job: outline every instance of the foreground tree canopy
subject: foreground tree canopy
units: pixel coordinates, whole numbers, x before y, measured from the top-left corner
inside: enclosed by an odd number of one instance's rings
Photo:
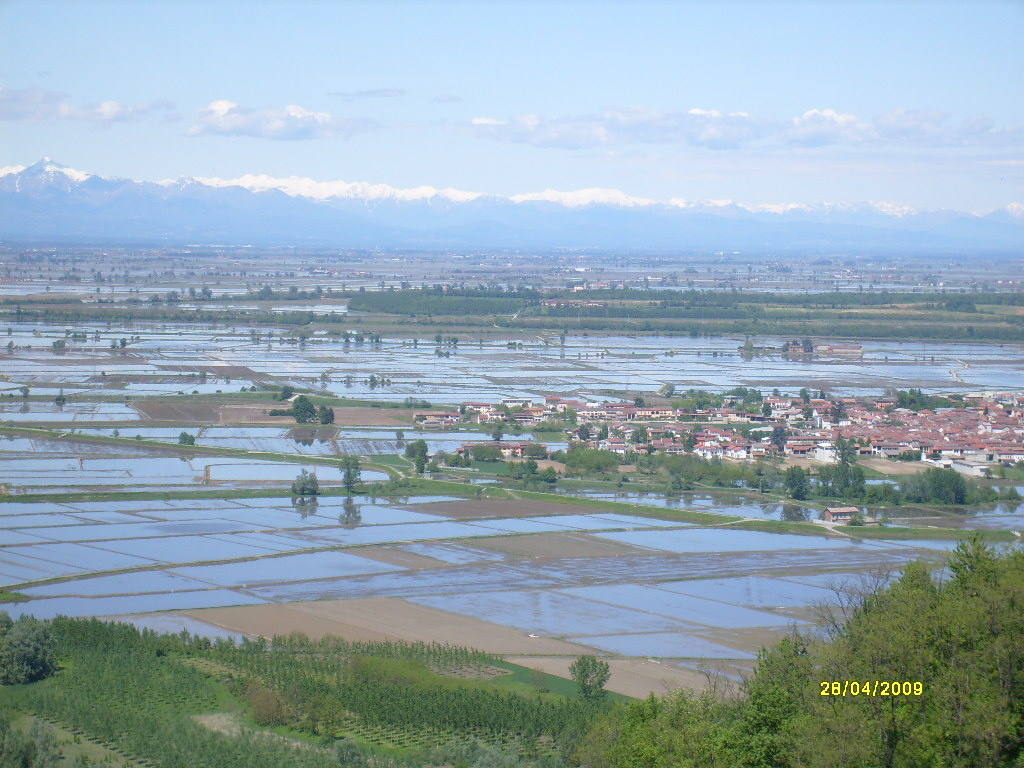
[[[55,640],[48,625],[29,616],[24,616],[13,622],[6,612],[0,612],[0,684],[24,684],[45,678],[52,674],[58,667],[55,655]]]
[[[914,563],[893,583],[828,611],[824,639],[794,635],[759,655],[759,663],[742,696],[727,698],[682,692],[633,704],[602,717],[577,752],[581,765],[593,768],[693,766],[763,768],[944,768],[1013,767],[1024,763],[1024,549],[998,553],[975,540],[958,545],[946,576],[939,576],[924,565]],[[891,696],[897,683],[900,695]]]

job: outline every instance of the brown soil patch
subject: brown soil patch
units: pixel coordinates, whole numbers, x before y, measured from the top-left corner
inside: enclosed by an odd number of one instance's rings
[[[588,511],[577,505],[531,500],[492,500],[488,499],[445,502],[435,502],[422,505],[411,505],[410,509],[421,512],[446,516],[459,519],[498,517],[529,517],[541,515],[557,515],[578,513]]]
[[[734,648],[755,653],[763,647],[771,647],[780,641],[790,630],[782,628],[775,629],[771,628],[741,628],[724,630],[720,629],[708,631],[702,633],[716,643],[729,648]]]
[[[431,557],[404,551],[389,545],[378,545],[380,546],[359,547],[358,552],[359,556],[383,563],[400,566],[414,570],[424,570],[451,566],[449,564]]]
[[[548,468],[552,468],[560,474],[565,474],[566,465],[562,462],[546,459],[541,459],[536,462],[540,471]]]
[[[511,672],[505,668],[483,664],[467,664],[455,667],[432,667],[433,671],[446,676],[455,677],[462,679],[492,679],[506,675],[511,674]]]
[[[331,634],[350,641],[402,640],[446,643],[481,649],[498,654],[555,654],[575,657],[584,651],[582,646],[560,640],[530,637],[517,629],[412,603],[396,598],[368,598],[280,604],[268,604],[192,610],[181,612],[194,619],[252,636],[270,637],[300,631],[315,639]]]
[[[192,715],[192,719],[200,725],[212,731],[232,737],[238,737],[244,734],[271,742],[281,743],[296,748],[326,753],[326,750],[319,749],[310,744],[286,736],[263,730],[257,730],[243,726],[238,714],[229,712]]]
[[[235,737],[241,734],[242,728],[240,720],[237,714],[227,712],[192,715],[196,722],[209,730],[229,736]]]
[[[347,426],[385,426],[408,427],[412,425],[412,411],[387,410],[368,407],[334,407],[335,419],[335,424]],[[407,434],[406,439],[417,439]]]
[[[697,691],[707,688],[707,677],[700,672],[640,659],[607,659],[611,674],[606,686],[608,690],[636,698],[644,698],[653,693],[659,696],[680,688]],[[569,667],[575,661],[575,657],[511,656],[506,660],[526,667],[570,679]]]
[[[475,538],[472,546],[485,548],[520,557],[557,558],[602,557],[625,555],[649,555],[650,551],[613,541],[595,538],[581,533],[569,533],[556,532],[486,538]]]
[[[884,474],[897,475],[906,475],[919,473],[931,465],[925,464],[921,462],[899,462],[881,458],[867,458],[859,460],[859,464],[867,468],[873,469]]]
[[[181,401],[139,400],[133,402],[132,406],[138,411],[143,418],[151,421],[186,422],[198,422],[204,424],[218,424],[218,411],[219,407],[215,402],[207,400]]]
[[[264,403],[235,405],[224,405],[219,408],[219,424],[260,424],[283,425],[294,425],[296,420],[291,416],[269,416],[269,411],[276,409],[287,409],[290,405],[277,401],[269,401]]]

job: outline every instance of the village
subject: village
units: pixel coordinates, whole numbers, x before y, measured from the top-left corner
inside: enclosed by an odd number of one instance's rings
[[[607,401],[598,403],[548,396],[541,402],[519,398],[506,398],[497,403],[465,402],[457,410],[418,412],[414,419],[420,427],[448,427],[469,422],[494,427],[495,443],[505,458],[521,458],[537,448],[535,443],[500,440],[505,432],[558,424],[572,446],[595,448],[623,455],[634,453],[695,454],[704,458],[749,461],[777,457],[834,463],[834,442],[842,437],[855,443],[860,455],[931,463],[974,476],[988,476],[997,466],[1011,466],[1024,460],[1024,393],[970,393],[949,407],[919,408],[900,407],[898,397],[842,398],[814,397],[804,390],[801,396],[774,395],[747,403],[739,396],[726,396],[721,406],[701,408],[645,404],[642,397],[635,402]]]

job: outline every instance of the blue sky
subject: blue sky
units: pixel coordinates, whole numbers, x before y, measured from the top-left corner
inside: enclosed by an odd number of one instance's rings
[[[8,0],[0,3],[0,166],[28,164],[45,155],[82,170],[146,180],[191,176],[232,178],[249,173],[391,184],[397,187],[428,185],[502,194],[603,187],[654,199],[731,199],[745,203],[892,201],[917,207],[989,210],[1024,198],[1024,1],[745,2],[499,2],[326,2],[171,2]]]

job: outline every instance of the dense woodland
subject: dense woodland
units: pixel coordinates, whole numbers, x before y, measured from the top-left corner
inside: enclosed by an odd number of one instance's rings
[[[741,687],[722,685],[697,695],[686,691],[619,705],[584,690],[576,696],[503,691],[449,676],[454,669],[500,663],[494,656],[442,645],[313,641],[301,636],[237,643],[153,632],[91,619],[4,622],[0,647],[6,684],[0,691],[0,703],[59,724],[134,759],[165,768],[290,766],[581,766],[588,768],[742,767],[747,768],[1011,768],[1024,762],[1024,549],[996,551],[974,540],[960,543],[945,571],[914,563],[886,587],[883,577],[858,589],[837,590],[837,602],[821,609],[821,622],[814,632],[792,635],[760,654],[755,672]],[[0,766],[49,766],[55,748],[42,731],[12,732],[8,716],[0,717]],[[250,724],[233,733],[205,727],[194,715],[217,712],[236,706]],[[27,638],[44,659],[56,658],[15,681],[9,667]]]

